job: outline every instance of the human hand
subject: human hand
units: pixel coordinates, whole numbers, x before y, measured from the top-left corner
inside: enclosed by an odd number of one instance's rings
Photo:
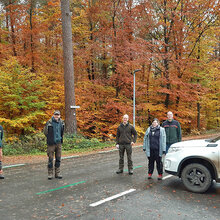
[[[131,144],[133,147],[135,143],[133,142],[131,142]]]
[[[119,149],[119,144],[116,144],[116,148]]]
[[[146,151],[146,149],[143,149],[143,151]]]

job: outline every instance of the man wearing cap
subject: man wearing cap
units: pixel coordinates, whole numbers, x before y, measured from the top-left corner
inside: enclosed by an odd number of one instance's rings
[[[0,179],[4,179],[2,168],[2,146],[3,132],[3,128],[0,124]]]
[[[55,178],[61,179],[62,177],[60,170],[61,154],[61,146],[63,142],[64,125],[64,121],[60,118],[60,111],[56,110],[54,113],[54,114],[51,119],[47,122],[44,129],[44,133],[47,138],[47,142],[48,148],[47,146],[48,164],[48,178],[50,181],[53,177],[53,166],[54,152],[55,154]]]

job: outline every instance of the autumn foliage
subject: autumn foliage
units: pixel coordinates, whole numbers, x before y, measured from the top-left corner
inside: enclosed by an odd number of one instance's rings
[[[136,68],[142,70],[136,73],[136,125],[139,133],[143,133],[155,117],[165,121],[167,111],[173,111],[176,119],[179,120],[185,132],[189,132],[195,129],[209,129],[219,127],[220,115],[220,84],[219,63],[220,59],[219,26],[219,8],[218,1],[212,0],[197,0],[193,1],[185,0],[104,0],[71,0],[73,44],[74,48],[74,63],[76,94],[76,105],[81,106],[77,111],[77,120],[78,130],[86,136],[99,138],[104,140],[114,138],[115,132],[123,114],[127,113],[132,120],[133,86],[133,72]],[[9,135],[22,135],[32,133],[42,129],[44,123],[51,115],[54,109],[60,109],[64,115],[64,90],[62,48],[62,33],[60,4],[59,0],[1,0],[0,6],[0,120]]]

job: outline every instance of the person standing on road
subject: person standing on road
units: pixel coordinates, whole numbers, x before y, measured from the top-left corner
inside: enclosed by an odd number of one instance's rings
[[[3,154],[2,150],[2,146],[3,132],[3,128],[0,124],[0,179],[4,179],[2,167],[2,158]]]
[[[152,125],[148,128],[145,134],[144,139],[143,147],[143,151],[145,151],[148,159],[148,179],[151,179],[153,174],[155,161],[156,161],[157,170],[158,174],[158,180],[162,180],[163,168],[162,159],[162,155],[165,154],[166,146],[166,136],[164,128],[160,127],[159,122],[159,120],[155,118],[153,121]]]
[[[166,128],[165,129],[166,135],[166,153],[167,153],[171,145],[177,142],[180,142],[182,138],[181,129],[180,123],[177,121],[173,119],[173,114],[170,110],[167,114],[167,120],[163,122],[162,127]]]
[[[129,117],[126,113],[123,117],[123,121],[119,126],[117,129],[116,142],[116,148],[120,149],[119,150],[119,158],[120,156],[119,163],[119,169],[115,172],[118,174],[123,173],[124,163],[124,152],[126,151],[127,154],[128,170],[129,175],[133,175],[133,170],[132,151],[132,147],[136,141],[137,139],[137,133],[134,127],[133,126],[129,124],[128,119],[129,121]]]
[[[62,179],[62,176],[60,171],[61,155],[61,146],[63,142],[64,126],[64,122],[60,117],[60,111],[56,110],[54,113],[54,114],[51,119],[47,122],[44,129],[44,133],[47,138],[47,143],[48,167],[48,178],[50,181],[53,177],[53,166],[54,152],[55,154],[55,178]]]

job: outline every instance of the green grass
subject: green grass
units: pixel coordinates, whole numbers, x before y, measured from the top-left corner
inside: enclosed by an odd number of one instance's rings
[[[45,155],[47,149],[46,140],[46,139],[43,133],[37,133],[37,134],[26,136],[21,137],[20,139],[13,142],[4,142],[3,153],[5,156],[20,155]],[[81,135],[66,135],[65,134],[64,139],[62,146],[62,153],[68,154],[71,153],[76,153],[89,152],[98,149],[102,149],[113,146],[115,142],[102,142],[95,138],[90,139],[86,138]]]

